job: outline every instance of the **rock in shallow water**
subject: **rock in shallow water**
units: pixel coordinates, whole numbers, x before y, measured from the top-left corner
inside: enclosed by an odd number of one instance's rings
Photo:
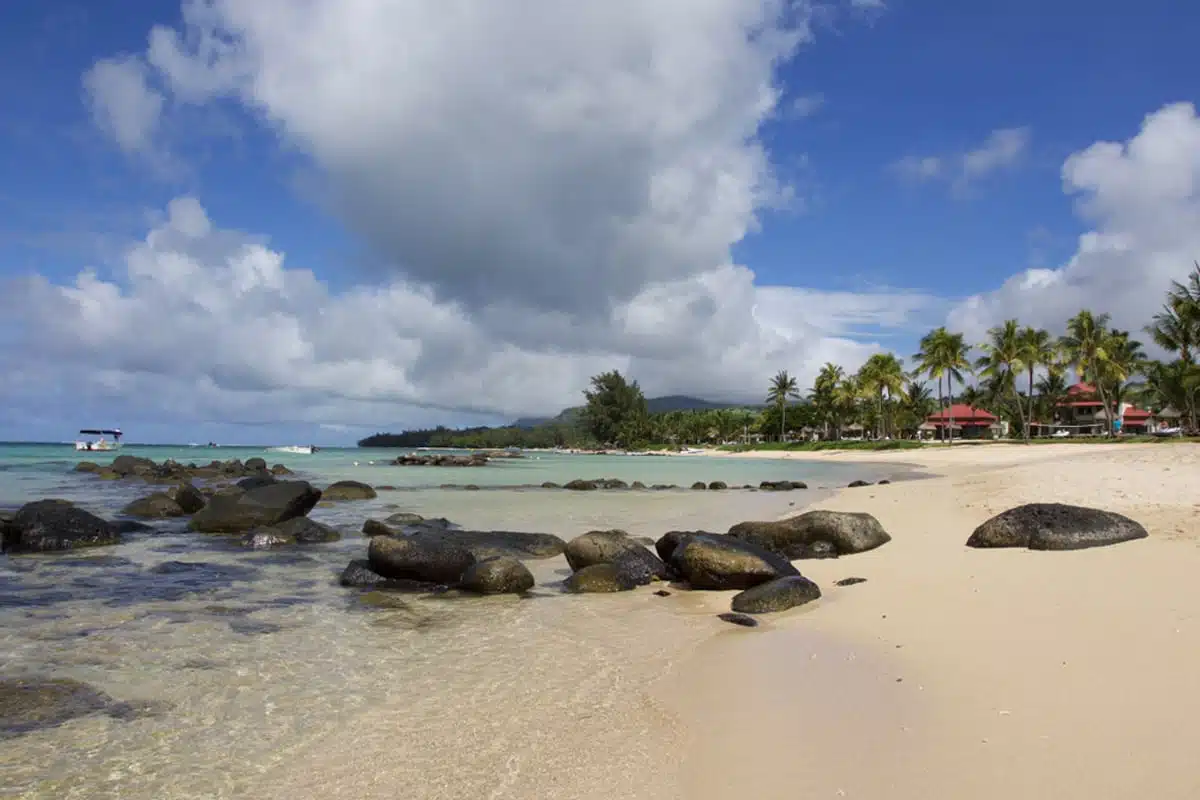
[[[121,513],[128,516],[146,519],[158,519],[184,516],[186,512],[167,492],[157,492],[145,497],[135,500],[128,504],[122,509]]]
[[[793,575],[780,578],[755,586],[736,595],[731,602],[731,608],[733,612],[753,614],[778,612],[808,603],[819,598],[821,594],[819,587],[812,581],[800,575]]]
[[[1092,508],[1052,503],[1033,503],[1013,508],[990,519],[978,527],[967,540],[967,546],[977,548],[1027,547],[1034,550],[1073,550],[1110,545],[1148,537],[1148,533],[1142,525],[1123,515]]]
[[[373,499],[377,497],[377,491],[366,483],[350,480],[334,482],[322,492],[322,499],[328,501],[347,501]]]
[[[120,540],[120,535],[111,523],[64,500],[49,499],[29,503],[22,507],[2,529],[2,551],[17,553],[47,552],[117,544]]]
[[[800,574],[786,558],[752,544],[731,537],[714,534],[676,533],[673,548],[668,548],[668,541],[659,551],[670,550],[670,566],[693,588],[717,590],[744,589],[781,577]]]
[[[421,539],[411,536],[376,536],[371,539],[368,549],[368,559],[371,570],[387,578],[413,580],[449,584],[457,584],[468,567],[475,563],[476,559],[469,551],[438,538]]]
[[[728,533],[731,537],[752,543],[792,559],[816,558],[846,555],[863,552],[882,546],[892,539],[871,514],[818,510],[804,513],[778,521],[744,522],[733,526]]]
[[[621,530],[604,531],[593,531],[577,537],[566,544],[565,555],[571,568],[577,571],[590,565],[622,562],[625,566],[625,571],[632,576],[645,575],[645,580],[638,579],[639,584],[653,580],[668,580],[674,577],[666,565],[643,545]]]
[[[564,588],[571,593],[612,593],[633,590],[638,584],[634,577],[623,570],[620,565],[611,563],[601,563],[583,567],[564,580]]]
[[[480,594],[520,594],[534,587],[535,581],[530,571],[518,559],[505,556],[498,556],[479,561],[467,568],[463,574],[461,581],[461,589]]]
[[[215,495],[204,508],[194,515],[189,525],[192,530],[214,533],[242,533],[256,528],[273,526],[290,519],[306,515],[321,498],[321,492],[304,481],[282,481],[259,487],[234,495]]]

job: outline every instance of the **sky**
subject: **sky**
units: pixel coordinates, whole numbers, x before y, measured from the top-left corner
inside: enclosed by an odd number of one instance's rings
[[[8,0],[0,20],[0,440],[70,440],[81,426],[122,426],[130,441],[348,444],[370,432],[435,425],[496,424],[577,404],[591,374],[616,368],[638,380],[648,395],[690,394],[716,400],[761,401],[771,375],[787,368],[806,386],[825,361],[856,367],[880,349],[910,358],[922,333],[945,323],[974,341],[1009,317],[1056,332],[1082,307],[1113,314],[1114,325],[1138,332],[1200,255],[1200,126],[1193,44],[1200,8],[1176,1],[1053,0],[610,0],[604,4],[478,0],[125,0],[122,4]]]

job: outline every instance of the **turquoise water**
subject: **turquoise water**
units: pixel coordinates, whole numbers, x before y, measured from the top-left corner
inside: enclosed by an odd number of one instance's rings
[[[438,492],[443,484],[474,485],[484,488],[535,487],[546,481],[561,483],[574,479],[617,478],[630,483],[690,485],[698,481],[723,481],[730,485],[756,484],[765,480],[801,480],[816,488],[835,488],[859,478],[893,477],[897,469],[818,461],[728,458],[697,456],[632,456],[531,453],[520,459],[495,459],[485,467],[399,467],[388,463],[404,450],[345,448],[322,449],[308,456],[247,447],[127,446],[119,452],[158,460],[173,459],[184,463],[262,457],[272,464],[282,463],[317,484],[348,478],[409,491]],[[127,484],[107,483],[71,472],[78,461],[109,462],[117,453],[77,453],[70,444],[0,444],[0,506],[11,506],[49,495],[88,503],[104,510],[138,494]]]

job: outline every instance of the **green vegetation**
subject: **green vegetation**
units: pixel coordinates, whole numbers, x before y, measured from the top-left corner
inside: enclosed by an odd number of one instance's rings
[[[875,353],[853,374],[830,362],[821,368],[806,396],[788,370],[781,371],[768,381],[765,407],[727,405],[678,396],[647,399],[638,384],[614,370],[592,377],[583,406],[567,409],[554,418],[505,427],[456,430],[442,428],[366,437],[359,446],[493,448],[518,447],[620,448],[639,449],[721,444],[730,449],[900,449],[922,446],[914,440],[923,421],[937,409],[950,410],[948,422],[953,429],[952,408],[957,403],[988,411],[1009,424],[1010,435],[1032,443],[1032,422],[1055,422],[1068,395],[1069,373],[1092,386],[1110,421],[1123,403],[1133,402],[1156,413],[1174,408],[1188,432],[1197,431],[1197,395],[1200,391],[1200,367],[1194,361],[1200,342],[1200,263],[1183,283],[1173,282],[1161,311],[1143,331],[1173,358],[1151,361],[1131,333],[1111,328],[1109,316],[1084,309],[1068,320],[1062,337],[1009,320],[988,331],[986,340],[973,348],[962,334],[940,327],[923,337],[909,372],[894,353]],[[1120,441],[1148,441],[1155,437],[1121,436]],[[936,397],[926,381],[933,381]]]

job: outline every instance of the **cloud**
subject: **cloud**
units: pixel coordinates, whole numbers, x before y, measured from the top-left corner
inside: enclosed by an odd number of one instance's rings
[[[720,398],[758,400],[764,380],[777,369],[788,368],[807,382],[827,359],[853,367],[879,348],[864,325],[897,326],[937,310],[936,300],[921,294],[883,290],[862,295],[754,285],[750,270],[728,265],[682,279],[651,285],[612,309],[605,324],[579,338],[571,316],[496,305],[480,315],[457,302],[437,299],[428,287],[403,279],[336,292],[309,270],[291,265],[265,239],[218,227],[194,197],[173,200],[163,221],[125,252],[122,270],[109,281],[86,269],[67,285],[34,276],[3,287],[0,315],[7,323],[5,402],[31,405],[57,395],[114,400],[128,414],[137,409],[188,420],[301,421],[331,425],[368,425],[400,416],[430,420],[435,409],[508,415],[551,413],[577,401],[591,374],[616,367],[638,377],[650,394],[685,392]]]
[[[919,182],[935,180],[947,180],[956,192],[966,191],[971,184],[997,171],[1014,166],[1021,160],[1031,140],[1031,130],[1027,127],[994,130],[978,147],[961,153],[947,155],[907,156],[892,164],[892,170],[902,178]]]
[[[803,118],[812,116],[822,109],[825,103],[825,99],[823,93],[813,93],[795,98],[791,104],[792,115]]]
[[[1092,228],[1080,236],[1075,254],[1057,269],[1036,268],[1017,273],[996,290],[968,298],[950,314],[950,324],[978,340],[990,326],[1010,317],[1060,333],[1068,318],[1084,308],[1111,313],[1115,326],[1138,332],[1160,308],[1170,281],[1185,278],[1200,253],[1200,121],[1191,103],[1169,104],[1144,118],[1140,131],[1126,142],[1098,142],[1066,159],[1062,172],[1064,192],[1075,197],[1077,213]]]
[[[99,60],[84,75],[82,81],[88,106],[96,125],[111,137],[120,148],[128,153],[141,153],[149,150],[158,131],[164,104],[164,96],[148,84],[149,70],[140,58],[127,55]]]

